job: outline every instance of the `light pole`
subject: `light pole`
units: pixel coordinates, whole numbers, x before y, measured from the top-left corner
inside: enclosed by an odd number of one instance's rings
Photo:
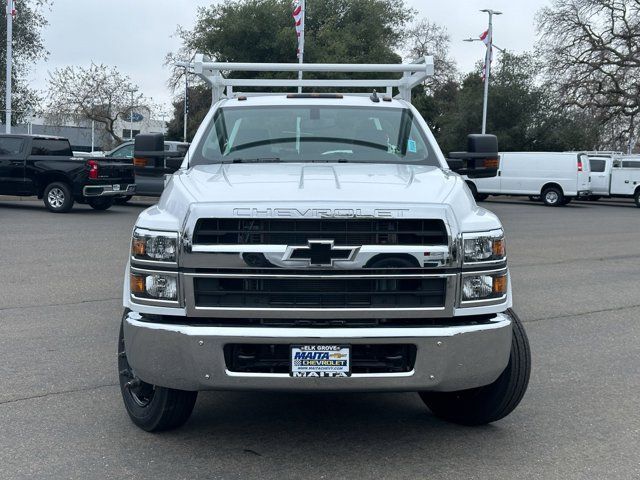
[[[125,91],[132,93],[131,94],[131,100],[130,121],[130,140],[133,140],[133,138],[134,110],[134,95],[137,90],[136,88],[131,88]]]
[[[482,127],[482,134],[486,134],[487,109],[489,84],[490,78],[491,60],[493,44],[493,27],[492,25],[493,15],[501,15],[502,12],[490,9],[483,9],[479,11],[489,14],[489,20],[486,40],[480,39],[465,39],[464,41],[472,42],[473,41],[483,41],[486,45],[484,85],[483,104]],[[497,47],[499,50],[503,50]]]
[[[6,10],[5,8],[7,25],[6,38],[6,79],[5,102],[5,133],[11,133],[12,97],[12,40],[13,18],[15,14],[14,4],[13,0],[6,0]]]
[[[185,67],[185,94],[184,101],[183,124],[184,122],[183,129],[183,141],[187,143],[187,132],[188,110],[188,68]]]

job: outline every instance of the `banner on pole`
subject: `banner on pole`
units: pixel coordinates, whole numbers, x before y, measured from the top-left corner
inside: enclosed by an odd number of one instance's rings
[[[304,27],[304,21],[303,14],[304,14],[302,6],[301,0],[294,0],[293,5],[293,13],[292,15],[294,19],[297,38],[298,43],[297,50],[297,55],[299,59],[301,52],[301,35],[303,31]]]

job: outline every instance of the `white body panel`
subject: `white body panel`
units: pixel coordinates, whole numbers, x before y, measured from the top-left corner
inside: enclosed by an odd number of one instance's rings
[[[592,171],[592,191],[594,195],[603,196],[617,196],[632,197],[640,186],[640,156],[627,156],[615,155],[602,155],[590,156],[590,161],[595,170],[602,170],[604,167],[604,171]]]
[[[579,153],[531,152],[505,152],[500,154],[500,162],[498,176],[491,178],[467,179],[476,186],[478,192],[488,194],[525,195],[540,195],[546,185],[555,184],[561,187],[565,196],[574,198],[580,192],[590,190],[589,163],[586,159],[582,162],[582,171],[579,171],[578,166]]]

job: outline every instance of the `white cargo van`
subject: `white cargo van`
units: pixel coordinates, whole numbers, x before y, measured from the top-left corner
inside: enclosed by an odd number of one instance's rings
[[[592,181],[592,191],[591,200],[597,200],[602,197],[621,197],[634,198],[636,206],[640,207],[640,156],[628,156],[617,154],[590,154],[589,159]]]
[[[504,152],[499,154],[499,167],[497,176],[488,178],[476,178],[472,179],[465,177],[468,185],[477,200],[483,200],[489,195],[509,195],[540,196],[544,203],[549,206],[567,205],[574,197],[585,197],[590,195],[590,168],[587,155],[583,153],[573,152]]]

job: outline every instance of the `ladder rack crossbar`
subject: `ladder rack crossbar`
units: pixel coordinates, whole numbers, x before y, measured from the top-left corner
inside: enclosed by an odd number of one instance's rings
[[[388,94],[396,87],[400,93],[395,97],[410,102],[412,89],[434,74],[434,66],[433,57],[427,56],[414,63],[398,64],[326,64],[217,62],[211,61],[203,55],[196,55],[193,62],[180,62],[175,65],[185,68],[189,73],[196,74],[212,87],[213,103],[225,97],[225,89],[228,97],[232,95],[234,87],[261,87],[272,88],[276,87],[285,88],[299,87],[306,88],[314,87],[355,88],[371,88],[382,87]],[[234,71],[273,72],[299,72],[350,73],[393,73],[402,74],[400,78],[370,79],[346,79],[342,78],[330,79],[266,79],[230,78],[224,76]]]

